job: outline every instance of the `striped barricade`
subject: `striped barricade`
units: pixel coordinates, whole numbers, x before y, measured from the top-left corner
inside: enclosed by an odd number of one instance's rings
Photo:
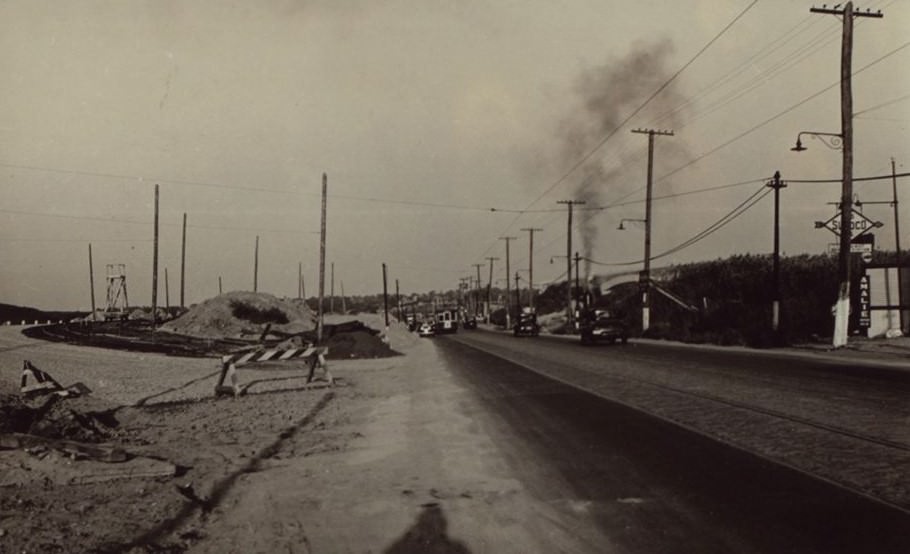
[[[242,365],[271,361],[282,361],[294,359],[305,359],[309,362],[308,384],[312,382],[317,368],[322,368],[324,375],[324,379],[330,386],[334,381],[329,372],[325,357],[329,348],[310,345],[301,347],[278,349],[259,349],[250,351],[238,352],[222,356],[221,361],[222,366],[220,376],[215,388],[215,396],[228,395],[237,396],[244,393],[246,389],[239,386],[236,367]]]

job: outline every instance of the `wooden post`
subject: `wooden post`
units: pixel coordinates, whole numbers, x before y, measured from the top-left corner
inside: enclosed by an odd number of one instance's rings
[[[185,309],[185,298],[184,294],[185,290],[185,268],[186,246],[187,213],[183,213],[182,237],[181,260],[180,290],[180,307]]]
[[[158,234],[159,212],[159,185],[155,184],[154,209],[154,228],[153,251],[153,264],[152,287],[152,314],[153,330],[157,322],[157,291],[158,269]]]
[[[255,240],[254,261],[254,271],[253,292],[258,292],[258,263],[259,241],[259,236],[257,235]]]
[[[91,299],[92,321],[96,321],[96,306],[94,286],[93,270],[92,247],[90,242],[88,246],[89,260],[90,286],[91,295]]]
[[[321,344],[323,338],[324,316],[324,309],[323,305],[324,301],[325,283],[325,264],[326,242],[327,190],[327,175],[323,172],[322,181],[322,201],[321,218],[320,241],[319,280],[318,314],[317,327],[317,344]]]

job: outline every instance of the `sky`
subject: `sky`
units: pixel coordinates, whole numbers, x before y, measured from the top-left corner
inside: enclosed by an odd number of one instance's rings
[[[307,297],[318,293],[322,177],[327,176],[326,291],[341,295],[381,293],[383,263],[402,293],[450,290],[479,269],[485,285],[492,256],[494,281],[504,287],[507,244],[511,275],[527,286],[532,228],[535,286],[565,278],[569,201],[586,202],[573,207],[572,242],[592,275],[641,269],[648,153],[647,128],[674,134],[654,137],[652,236],[653,267],[772,251],[773,203],[765,184],[777,170],[785,181],[830,180],[826,183],[791,183],[781,191],[781,247],[784,255],[823,253],[837,237],[813,222],[830,218],[840,197],[841,153],[804,134],[805,152],[790,151],[800,131],[840,133],[840,19],[810,12],[813,3],[794,0],[491,1],[177,0],[68,1],[4,0],[0,10],[0,302],[49,309],[90,308],[89,248],[91,244],[96,302],[104,304],[107,264],[125,264],[130,304],[151,304],[155,187],[159,187],[159,305],[179,303],[183,215],[187,217],[185,291],[187,306],[228,290],[253,290],[256,237],[259,241],[258,290],[296,297],[301,263]],[[856,18],[853,58],[854,178],[878,176],[909,172],[910,78],[910,1],[870,0],[855,7],[882,11],[884,18]],[[867,204],[863,213],[880,222],[875,248],[894,249],[893,209],[886,204]],[[891,201],[891,180],[856,182],[860,201]],[[679,247],[743,205],[749,208],[693,245]],[[901,216],[908,213],[907,177],[898,180]]]

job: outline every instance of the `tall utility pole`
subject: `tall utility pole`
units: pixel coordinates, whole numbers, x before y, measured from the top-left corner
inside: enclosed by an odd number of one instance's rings
[[[346,299],[344,291],[343,280],[340,283],[341,300],[342,304],[342,313],[347,314],[346,303]]]
[[[516,317],[518,317],[521,312],[520,289],[520,284],[519,273],[517,270],[515,273],[516,304],[517,309],[516,312]]]
[[[772,329],[775,341],[780,344],[780,331],[779,327],[780,317],[781,283],[780,278],[780,259],[779,254],[780,248],[779,225],[780,197],[780,188],[784,188],[788,185],[780,180],[780,172],[776,171],[773,179],[766,184],[774,190],[774,221],[773,244],[773,284],[772,307]]]
[[[92,247],[90,242],[88,246],[88,250],[90,281],[91,301],[92,317],[92,321],[96,321],[96,306],[94,286],[93,270]]]
[[[185,309],[185,270],[186,248],[186,238],[187,218],[187,214],[183,214],[182,236],[181,259],[180,291],[180,307]]]
[[[571,255],[572,251],[573,205],[584,205],[586,201],[578,201],[568,200],[566,201],[557,201],[558,204],[566,204],[568,208],[567,243],[567,251],[566,255],[567,263],[566,279],[567,289],[567,303],[566,307],[567,321],[567,326],[571,327],[573,321],[572,300],[571,271],[572,259]]]
[[[385,320],[385,329],[386,337],[388,337],[389,320],[388,307],[387,275],[387,267],[385,262],[382,265],[383,291],[384,308]]]
[[[575,300],[577,306],[580,302],[579,297],[581,293],[580,284],[579,269],[581,257],[577,251],[574,256],[575,264],[575,287],[576,295]]]
[[[476,279],[477,287],[475,291],[475,301],[474,312],[475,318],[480,310],[481,300],[481,282],[480,269],[483,264],[472,264],[476,270]]]
[[[492,292],[493,270],[493,262],[500,259],[497,257],[488,257],[486,258],[489,262],[489,279],[487,289],[487,309],[486,311],[487,321],[489,324],[489,317],[492,310]]]
[[[899,300],[902,305],[902,298],[900,293],[902,280],[902,271],[900,238],[897,186],[895,161],[892,156],[891,161],[892,174],[893,202],[895,233],[895,238],[896,260],[897,265]],[[904,309],[899,309],[899,323],[901,331],[904,332]]]
[[[258,265],[259,243],[259,236],[257,235],[255,240],[254,259],[254,273],[253,288],[253,292],[258,292]]]
[[[155,185],[154,203],[153,260],[152,291],[152,317],[153,329],[155,328],[157,320],[157,290],[158,268],[158,258],[159,214],[159,184]]]
[[[516,237],[510,237],[500,237],[500,240],[506,240],[506,318],[506,327],[507,329],[511,327],[511,318],[512,304],[510,286],[510,281],[509,277],[510,273],[510,242],[516,239]]]
[[[223,292],[222,282],[222,278],[220,275],[218,278],[218,286],[219,294],[220,296]]]
[[[810,12],[841,16],[843,24],[841,59],[841,100],[842,146],[843,158],[840,231],[838,266],[838,274],[840,282],[838,296],[835,308],[835,319],[832,345],[837,348],[847,345],[850,298],[850,265],[851,225],[853,206],[852,172],[853,168],[853,130],[852,126],[853,112],[852,89],[852,50],[854,17],[884,17],[880,12],[855,12],[851,0],[841,8],[839,4],[833,8],[811,8]]]
[[[633,133],[648,134],[648,157],[646,199],[645,232],[645,246],[643,276],[644,286],[642,293],[642,332],[648,331],[650,324],[650,294],[651,282],[650,277],[652,201],[654,136],[673,136],[673,131],[661,131],[650,129],[635,129]]]
[[[324,297],[325,263],[326,241],[326,218],[327,196],[327,174],[323,173],[322,178],[322,199],[321,218],[320,241],[319,280],[319,293],[317,313],[318,317],[317,326],[317,344],[322,344],[324,321],[324,312],[323,307]]]
[[[169,308],[170,304],[169,299],[169,286],[167,266],[164,269],[165,293],[165,309],[166,313],[169,313]]]
[[[303,295],[302,274],[302,262],[298,262],[298,299],[303,299]]]
[[[395,281],[396,298],[397,314],[397,318],[399,322],[402,320],[401,303],[399,283],[399,279],[396,278]]]
[[[334,262],[331,262],[330,267],[330,298],[329,313],[334,313],[335,309],[334,304],[335,300],[334,289],[335,276],[334,273]]]
[[[521,230],[529,232],[529,306],[532,312],[534,309],[534,298],[535,292],[533,286],[533,263],[534,241],[534,232],[543,230],[539,228],[524,228]]]

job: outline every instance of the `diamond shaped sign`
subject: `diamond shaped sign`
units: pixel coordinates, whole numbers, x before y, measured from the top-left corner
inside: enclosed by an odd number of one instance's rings
[[[875,228],[882,227],[883,223],[879,221],[874,221],[865,216],[863,213],[853,208],[850,226],[850,236],[851,240],[870,231]],[[839,211],[827,221],[815,221],[815,228],[826,228],[839,237],[842,212]]]

